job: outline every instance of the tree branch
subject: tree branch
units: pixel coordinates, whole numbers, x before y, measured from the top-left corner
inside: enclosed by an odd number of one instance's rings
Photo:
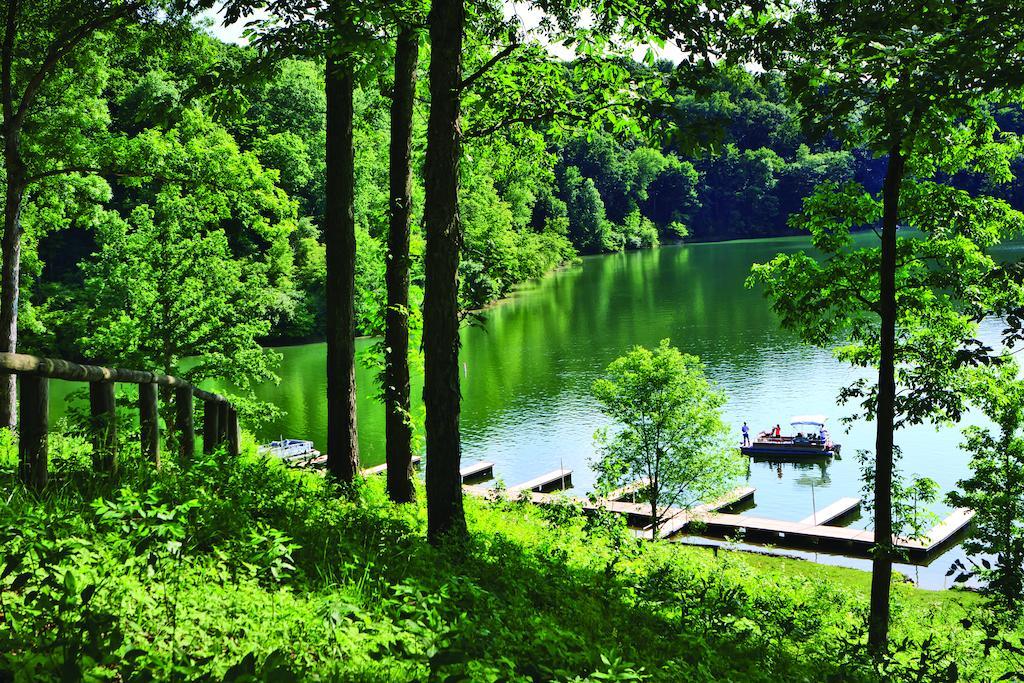
[[[472,138],[485,137],[494,133],[504,128],[520,123],[525,124],[538,123],[550,118],[554,115],[554,111],[547,111],[536,115],[516,117],[504,119],[486,127],[477,129],[470,129],[463,134],[463,138]]]
[[[27,85],[21,99],[13,125],[16,128],[21,126],[38,91],[58,63],[91,34],[100,29],[111,24],[142,5],[141,0],[134,2],[128,2],[119,9],[108,14],[102,14],[83,24],[64,36],[59,38],[52,43],[46,57]]]
[[[553,119],[559,116],[566,121],[577,122],[586,122],[600,112],[619,107],[626,108],[630,106],[628,103],[614,100],[590,109],[584,109],[579,112],[574,111],[571,106],[559,105],[553,105],[543,110],[539,113],[503,119],[485,127],[476,129],[471,128],[463,133],[463,138],[468,139],[482,137],[492,134],[506,127],[519,123],[527,124],[538,123],[547,119]]]
[[[186,182],[188,178],[177,178],[147,171],[130,171],[99,167],[87,166],[71,166],[53,169],[34,174],[26,179],[26,185],[50,177],[75,173],[104,175],[121,178],[134,177],[147,177],[166,182]]]
[[[460,91],[466,89],[499,62],[507,57],[516,49],[521,45],[517,42],[513,42],[494,55],[483,65],[467,78],[463,79],[459,86]]]
[[[55,176],[75,173],[92,174],[100,174],[108,172],[104,169],[97,167],[74,166],[49,170],[32,175],[26,179],[26,184],[30,184],[46,178]],[[128,174],[122,174],[112,173],[112,175],[130,175]]]
[[[195,181],[191,177],[169,175],[157,172],[140,170],[121,170],[110,168],[87,166],[70,166],[45,171],[32,175],[26,179],[26,186],[46,178],[75,173],[94,174],[119,178],[142,178],[157,182],[187,184]],[[207,182],[206,185],[211,188],[220,191],[224,190],[227,186],[214,182]]]

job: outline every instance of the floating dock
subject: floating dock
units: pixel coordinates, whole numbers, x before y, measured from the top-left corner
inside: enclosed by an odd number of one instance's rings
[[[571,480],[572,470],[560,468],[511,487],[507,489],[508,494],[515,496],[524,491],[539,492],[544,492],[571,487]]]
[[[492,479],[494,464],[489,462],[480,461],[468,465],[462,466],[460,470],[461,479],[464,484],[470,481]]]
[[[736,515],[716,513],[704,517],[701,521],[705,526],[704,532],[714,535],[733,536],[741,534],[747,540],[766,542],[785,547],[849,551],[862,555],[868,555],[874,545],[874,531],[831,526],[819,524],[768,519],[745,515]],[[911,560],[923,560],[944,546],[969,524],[974,515],[974,511],[960,508],[930,530],[926,535],[927,542],[894,536],[893,545],[897,550],[905,552]]]
[[[386,463],[363,469],[360,471],[364,477],[368,477],[384,473],[387,469],[387,464]],[[417,467],[420,463],[422,459],[421,456],[412,456],[411,463],[413,467]]]
[[[664,538],[686,531],[692,526],[701,528],[691,530],[702,535],[730,537],[741,536],[746,540],[797,549],[811,548],[868,555],[874,545],[874,531],[834,526],[829,524],[850,514],[860,506],[862,500],[855,498],[841,498],[800,521],[775,520],[751,515],[722,513],[721,510],[752,499],[756,490],[751,487],[740,487],[717,499],[690,509],[668,508],[660,510],[659,537]],[[650,504],[626,501],[646,485],[642,480],[611,491],[607,496],[596,500],[550,493],[554,489],[571,485],[571,470],[560,469],[503,490],[476,485],[465,485],[464,490],[469,494],[492,499],[518,500],[525,495],[531,503],[544,506],[562,504],[578,505],[585,513],[608,512],[625,516],[629,525],[638,528],[637,533],[648,538],[654,536]],[[897,550],[905,552],[910,560],[920,562],[942,548],[970,524],[975,512],[960,507],[927,532],[925,541],[894,537],[893,543]]]
[[[701,522],[703,518],[710,514],[739,503],[752,500],[756,489],[752,487],[738,487],[713,501],[696,506],[690,509],[673,509],[671,516],[662,515],[662,520],[658,531],[659,537],[666,538],[681,531],[694,522]],[[643,530],[648,537],[652,536],[653,525],[648,516],[648,523]]]
[[[827,525],[836,520],[845,517],[860,507],[861,499],[857,498],[840,498],[839,500],[821,510],[815,512],[810,516],[800,521],[799,524],[806,525]]]
[[[939,547],[946,543],[969,525],[975,515],[975,511],[967,508],[956,508],[953,512],[930,530],[926,535],[928,539],[929,547]]]
[[[463,484],[471,480],[481,480],[488,479],[493,477],[493,463],[481,461],[467,465],[461,468],[460,473]],[[361,470],[363,476],[368,477],[384,473],[387,469],[387,463],[382,464]],[[418,467],[422,461],[421,456],[413,456],[410,461],[414,467]]]

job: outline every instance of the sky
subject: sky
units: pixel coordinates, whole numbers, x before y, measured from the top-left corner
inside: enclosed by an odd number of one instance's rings
[[[224,26],[221,10],[210,10],[204,13],[204,17],[213,21],[213,25],[210,30],[214,35],[227,42],[242,44],[246,42],[242,34],[245,24],[244,20],[231,26]],[[506,17],[518,17],[527,32],[531,31],[537,27],[543,15],[541,11],[528,3],[505,0],[504,5]],[[641,45],[634,50],[634,57],[638,59],[642,58],[649,48],[654,50],[656,55],[677,62],[682,58],[682,52],[674,45],[666,45],[664,49],[653,46]],[[572,50],[560,44],[549,44],[548,49],[555,56],[562,59],[570,59],[574,56]],[[263,12],[257,11],[249,19],[258,19],[266,16]]]

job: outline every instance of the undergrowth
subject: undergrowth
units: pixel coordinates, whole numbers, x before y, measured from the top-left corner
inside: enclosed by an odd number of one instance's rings
[[[468,542],[436,548],[426,543],[424,506],[389,504],[380,476],[344,490],[313,474],[293,471],[257,457],[200,456],[187,467],[168,462],[159,473],[127,448],[117,477],[91,473],[89,448],[81,438],[53,436],[53,482],[41,497],[16,484],[16,443],[0,435],[0,468],[4,493],[0,506],[0,680],[357,681],[748,681],[993,680],[1024,671],[1020,637],[974,602],[901,600],[913,588],[898,586],[894,600],[894,653],[876,664],[865,653],[866,598],[861,591],[809,575],[752,567],[740,553],[695,553],[673,544],[638,541],[614,518],[586,518],[569,505],[542,511],[521,503],[466,500],[471,532]]]

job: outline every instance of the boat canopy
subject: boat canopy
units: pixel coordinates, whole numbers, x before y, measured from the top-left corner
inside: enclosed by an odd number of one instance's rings
[[[792,417],[790,421],[791,426],[804,425],[810,425],[818,427],[822,427],[826,424],[827,417],[823,415],[801,415]]]

